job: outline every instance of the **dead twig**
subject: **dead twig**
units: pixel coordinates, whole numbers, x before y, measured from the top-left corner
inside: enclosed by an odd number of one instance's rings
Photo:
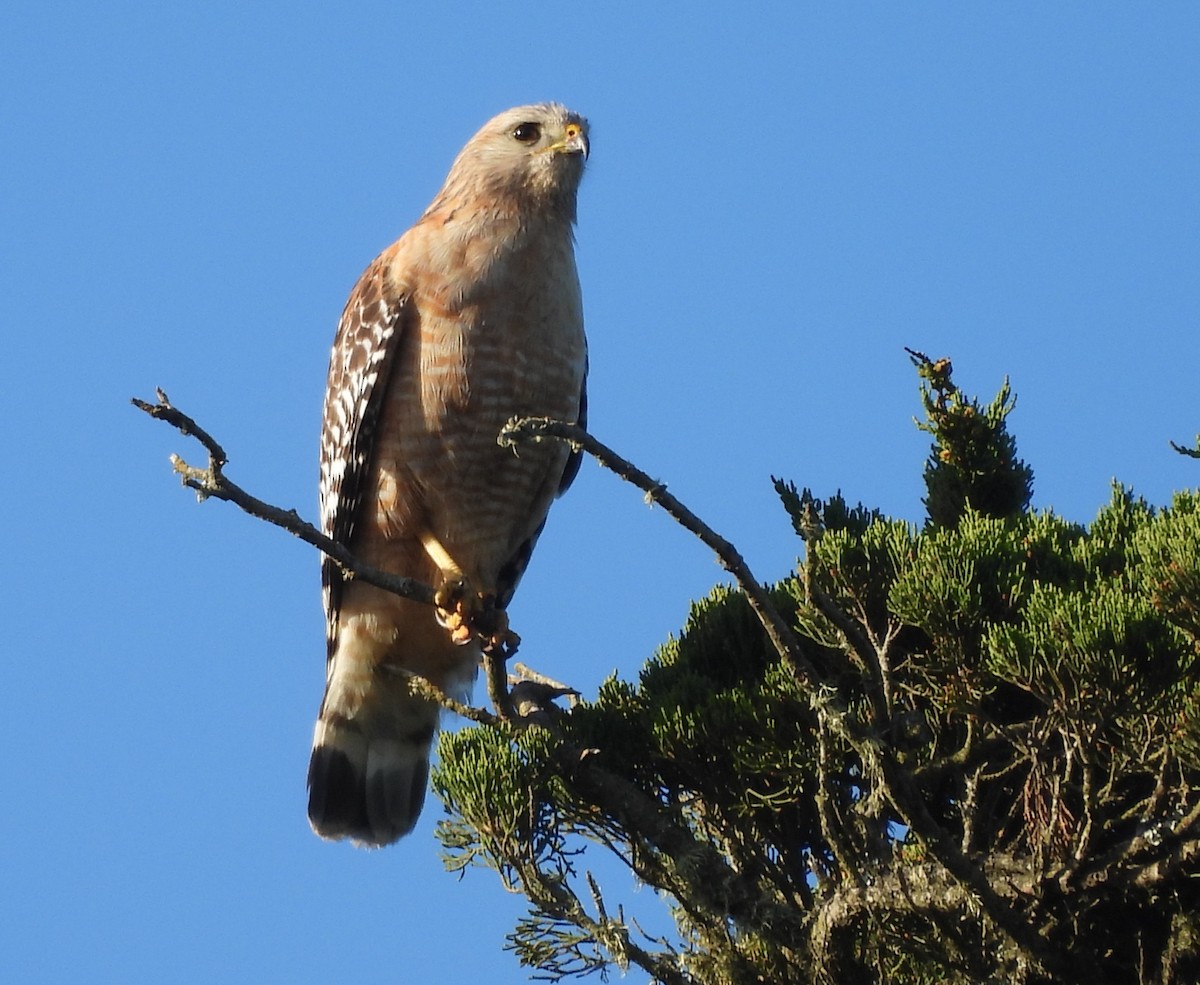
[[[208,467],[200,468],[190,465],[178,455],[172,455],[170,460],[183,485],[194,490],[201,501],[211,498],[230,502],[248,514],[281,528],[320,550],[341,568],[346,577],[354,578],[406,598],[433,605],[434,590],[420,581],[391,573],[364,563],[344,547],[301,518],[297,511],[281,509],[253,496],[226,477],[223,470],[229,460],[222,446],[189,416],[172,405],[162,389],[156,389],[157,404],[134,398],[130,402],[149,416],[169,424],[182,434],[197,439],[208,451]]]
[[[732,574],[739,587],[743,591],[780,656],[807,685],[816,689],[820,683],[816,670],[803,653],[799,641],[791,627],[778,611],[765,588],[753,575],[744,559],[731,543],[718,534],[668,491],[665,484],[653,478],[595,438],[580,426],[548,418],[513,417],[501,431],[497,441],[504,447],[514,447],[522,441],[540,441],[548,438],[565,442],[575,450],[584,451],[603,466],[644,492],[647,503],[657,504],[677,522],[714,551],[723,567]]]

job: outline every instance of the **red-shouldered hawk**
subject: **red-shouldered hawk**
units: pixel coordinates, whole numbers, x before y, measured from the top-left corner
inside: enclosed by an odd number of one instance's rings
[[[573,479],[579,459],[558,441],[523,446],[518,455],[497,445],[498,431],[515,414],[584,421],[587,354],[573,241],[577,191],[589,147],[587,121],[556,103],[513,108],[489,121],[459,153],[441,190],[415,225],[366,269],[347,301],[334,342],[326,391],[321,449],[321,523],[325,532],[369,564],[437,586],[461,586],[483,605],[503,611],[513,594],[554,499]],[[310,822],[317,835],[385,846],[413,829],[425,796],[429,753],[440,709],[410,693],[408,673],[420,674],[451,694],[467,690],[482,656],[477,638],[452,637],[432,608],[348,579],[326,558],[323,581],[327,628],[327,684],[316,727],[308,776]]]

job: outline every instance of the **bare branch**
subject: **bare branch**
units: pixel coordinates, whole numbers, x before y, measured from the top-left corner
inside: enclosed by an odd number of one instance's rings
[[[664,985],[687,985],[690,979],[679,970],[677,958],[669,953],[648,951],[633,941],[628,929],[622,921],[609,918],[599,906],[596,918],[590,915],[566,879],[545,873],[530,860],[516,860],[522,890],[546,919],[580,928],[587,937],[574,939],[573,943],[593,942],[605,951],[623,972],[632,964],[636,964]],[[510,949],[520,952],[525,962],[545,969],[553,981],[603,968],[582,953],[578,946],[569,947],[567,959],[552,959],[549,967],[539,962],[543,954],[530,955],[530,948],[518,945]],[[524,926],[545,938],[550,929],[536,915],[523,921]],[[565,938],[562,933],[551,933],[552,937]],[[594,887],[589,873],[588,882]]]
[[[564,683],[538,672],[518,661],[513,666],[514,674],[510,674],[508,683],[529,682],[539,685],[553,692],[552,697],[568,697],[568,703],[572,705],[580,695],[579,691]]]
[[[202,428],[188,415],[180,411],[171,404],[167,395],[161,388],[156,388],[157,404],[151,404],[137,398],[131,398],[131,403],[152,417],[169,423],[185,436],[195,437],[210,454],[210,467],[218,470],[226,464],[228,459],[224,450],[208,432]]]
[[[464,704],[449,696],[440,688],[427,679],[415,674],[408,674],[413,692],[455,714],[481,725],[496,727],[502,720],[484,709]]]
[[[819,676],[803,653],[798,638],[777,610],[763,586],[753,575],[745,561],[731,543],[720,536],[668,491],[665,484],[656,480],[592,436],[580,426],[548,418],[513,417],[501,431],[498,441],[503,447],[514,447],[522,441],[540,441],[548,438],[567,442],[574,450],[584,451],[605,467],[644,492],[647,502],[659,505],[679,524],[694,534],[714,552],[745,594],[781,658],[812,688],[819,686]]]
[[[1194,458],[1200,459],[1200,434],[1196,438],[1195,446],[1191,448],[1180,445],[1172,441],[1168,443],[1174,451],[1182,455]]]
[[[434,593],[432,588],[416,580],[391,573],[362,562],[347,549],[301,518],[297,511],[281,509],[251,495],[224,475],[223,469],[228,460],[224,449],[188,415],[171,405],[165,393],[159,388],[155,405],[134,397],[130,400],[133,405],[155,419],[164,421],[184,435],[196,438],[208,452],[209,462],[205,469],[191,466],[179,456],[171,455],[172,466],[184,485],[196,491],[199,499],[212,498],[230,502],[248,514],[279,527],[320,550],[340,567],[347,577],[354,578],[406,598],[433,605]]]

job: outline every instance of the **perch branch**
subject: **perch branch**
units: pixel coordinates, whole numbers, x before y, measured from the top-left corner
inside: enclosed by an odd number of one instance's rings
[[[246,513],[283,529],[320,550],[338,566],[347,578],[354,578],[405,598],[427,604],[434,604],[434,590],[421,582],[386,571],[364,563],[343,546],[300,517],[296,510],[284,510],[255,497],[230,480],[223,472],[229,458],[222,446],[190,416],[172,405],[165,391],[156,389],[156,404],[133,397],[131,403],[149,416],[169,424],[183,435],[196,438],[208,453],[208,465],[202,468],[191,465],[177,455],[171,455],[172,466],[185,486],[195,491],[199,499],[212,498],[232,503]],[[505,682],[504,655],[490,650],[485,654],[485,672],[489,695],[501,718],[510,721],[516,718]],[[414,689],[436,703],[480,724],[495,724],[497,720],[481,709],[466,706],[451,699],[428,682],[414,676]]]
[[[517,718],[508,685],[504,653],[496,648],[484,647],[483,666],[487,691],[490,699],[501,719],[511,722]]]

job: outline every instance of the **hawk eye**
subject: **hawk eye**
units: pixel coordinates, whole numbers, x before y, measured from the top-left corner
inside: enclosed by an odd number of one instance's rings
[[[521,143],[533,143],[537,141],[542,133],[539,124],[531,122],[525,122],[517,126],[512,132],[512,136]]]

